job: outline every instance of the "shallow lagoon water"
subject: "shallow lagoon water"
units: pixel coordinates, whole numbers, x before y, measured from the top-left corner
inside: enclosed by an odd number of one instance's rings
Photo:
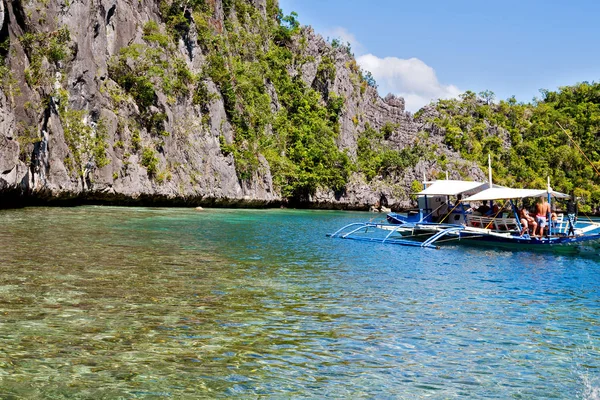
[[[344,224],[373,218],[373,214],[345,212],[284,210],[209,210],[98,207],[34,208],[0,211],[0,399],[71,398],[325,398],[519,398],[600,399],[600,262],[594,258],[452,247],[436,250],[339,240],[325,237]]]

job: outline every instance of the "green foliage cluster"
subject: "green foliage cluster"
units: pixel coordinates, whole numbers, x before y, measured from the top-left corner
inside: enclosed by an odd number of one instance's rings
[[[119,56],[115,59],[111,60],[109,67],[109,74],[122,88],[132,96],[135,101],[143,110],[154,104],[156,96],[154,84],[151,79],[152,72],[160,74],[164,73],[164,69],[159,68],[162,66],[167,67],[168,63],[161,59],[162,52],[156,49],[152,49],[144,45],[135,44],[121,49]],[[157,68],[149,69],[150,65]],[[147,55],[146,50],[149,50]]]
[[[353,58],[354,56],[353,52],[352,51],[350,42],[343,43],[341,38],[334,38],[330,40],[328,37],[328,41],[333,49],[337,49],[340,48],[344,50],[348,56]]]
[[[150,147],[144,147],[141,160],[141,165],[145,167],[147,171],[150,176],[155,176],[158,171],[158,164],[159,160],[154,149]]]
[[[158,24],[154,21],[150,20],[144,25],[143,30],[143,39],[148,42],[155,43],[161,47],[166,48],[172,45],[171,38],[167,35],[161,32]]]
[[[142,111],[146,112],[148,107],[155,104],[157,90],[161,90],[173,103],[177,98],[189,95],[189,86],[195,82],[195,78],[182,58],[175,55],[173,47],[164,47],[160,44],[165,40],[165,36],[153,32],[144,36],[152,45],[134,44],[120,49],[119,55],[112,58],[109,64],[109,76],[122,87],[125,91],[131,95]]]
[[[300,23],[297,19],[298,15],[297,13],[293,12],[288,15],[283,15],[282,11],[279,9],[277,16],[278,25],[274,27],[273,32],[274,38],[274,42],[279,45],[287,45],[291,40],[293,36],[299,32]]]
[[[322,82],[328,81],[333,82],[336,76],[336,69],[335,64],[331,56],[326,55],[322,59],[317,69],[316,79]]]
[[[16,138],[19,144],[20,150],[19,159],[27,164],[31,163],[31,151],[32,149],[30,145],[40,142],[41,138],[39,133],[35,127],[21,123],[20,122],[17,138]]]
[[[139,129],[134,128],[132,131],[131,141],[132,149],[134,152],[138,152],[141,148],[141,138]]]
[[[209,106],[211,102],[217,98],[216,94],[209,92],[208,88],[204,80],[198,79],[197,83],[194,91],[192,100],[193,104],[201,106],[203,112],[207,114],[209,110]]]
[[[14,77],[9,67],[6,63],[7,56],[9,52],[10,46],[10,38],[7,36],[4,40],[0,42],[0,88],[6,93],[10,96],[20,93],[18,89],[18,81]]]
[[[418,198],[417,193],[423,190],[423,183],[417,180],[413,180],[411,184],[410,190],[411,194],[410,197],[412,201],[416,202]]]
[[[1,41],[0,42],[0,64],[4,64],[10,48],[10,38],[8,35]]]
[[[106,152],[108,148],[107,137],[107,128],[103,119],[100,119],[94,127],[86,121],[86,114],[85,110],[75,110],[68,107],[68,97],[65,91],[61,91],[57,96],[60,100],[58,109],[63,128],[65,141],[70,151],[70,153],[66,160],[66,164],[72,173],[76,173],[78,177],[83,177],[88,164],[93,163],[97,168],[101,168],[111,163]]]
[[[355,59],[350,60],[346,65],[352,74],[351,75],[351,80],[355,86],[359,86],[361,95],[364,94],[369,86],[376,89],[378,86],[371,72],[363,70],[358,64]]]
[[[197,79],[191,72],[182,58],[176,51],[172,38],[168,35],[160,31],[159,25],[153,21],[148,21],[143,28],[143,38],[148,44],[133,44],[121,49],[118,55],[110,59],[108,71],[111,78],[128,94],[133,98],[140,110],[140,122],[151,135],[166,136],[170,134],[165,130],[166,114],[160,111],[151,111],[150,106],[157,106],[158,92],[165,94],[168,102],[172,104],[188,96]]]
[[[94,137],[92,139],[92,143],[91,152],[92,158],[97,168],[101,168],[109,164],[110,160],[107,155],[108,143],[107,144],[108,134],[108,130],[105,121],[101,118],[96,124]]]
[[[378,86],[375,79],[370,71],[368,71],[362,70],[362,78],[364,82],[366,82],[367,85],[376,89],[378,88]]]
[[[374,129],[367,123],[365,129],[359,136],[357,142],[357,162],[358,170],[364,174],[368,181],[370,181],[377,176],[385,178],[389,176],[396,176],[408,168],[414,167],[426,154],[426,150],[424,146],[416,144],[397,150],[393,148],[385,141],[397,127],[393,124],[389,123],[382,127],[380,131]]]
[[[162,105],[158,101],[158,93],[164,94],[170,104],[187,101],[191,97],[194,104],[200,104],[206,112],[208,104],[212,99],[202,78],[192,74],[185,61],[179,53],[174,41],[186,36],[190,26],[191,12],[205,6],[205,1],[176,1],[171,2],[163,1],[159,3],[167,28],[166,33],[156,21],[147,21],[143,27],[143,37],[145,44],[132,44],[121,49],[118,55],[110,60],[108,69],[109,75],[136,103],[140,111],[139,118],[131,119],[127,124],[132,132],[131,141],[131,151],[141,153],[140,164],[146,168],[148,173],[156,182],[161,183],[166,179],[170,179],[170,173],[158,170],[159,160],[154,146],[142,146],[141,128],[155,137],[154,143],[163,143],[164,139],[172,134],[167,130],[167,116]],[[122,100],[115,95],[115,101]]]
[[[553,189],[569,193],[573,192],[584,201],[583,210],[589,210],[600,206],[600,177],[595,169],[600,170],[600,142],[598,138],[600,131],[600,83],[584,83],[563,87],[556,91],[541,90],[542,97],[529,104],[517,103],[514,97],[494,103],[494,93],[489,91],[481,92],[478,97],[474,92],[467,92],[459,99],[438,101],[435,106],[440,115],[429,121],[445,131],[445,142],[467,159],[477,161],[483,167],[487,167],[488,154],[492,155],[495,180],[500,184],[544,189],[549,175]],[[592,165],[586,160],[577,147],[591,160]],[[559,124],[567,130],[568,135],[563,132]],[[577,146],[568,138],[569,134]]]
[[[29,59],[29,65],[24,71],[25,79],[28,84],[33,87],[39,86],[48,82],[50,78],[49,71],[44,71],[42,67],[42,63],[45,57],[50,63],[56,64],[66,59],[70,54],[70,50],[68,45],[70,42],[70,30],[65,26],[53,32],[45,32],[35,33],[27,32],[22,35],[19,40]]]
[[[339,150],[336,142],[339,132],[339,118],[344,108],[344,99],[332,93],[324,95],[303,83],[299,70],[308,59],[295,51],[295,41],[300,33],[300,25],[296,14],[284,15],[278,7],[276,0],[267,0],[267,19],[247,0],[223,0],[225,19],[223,24],[215,17],[214,0],[160,0],[159,5],[166,30],[162,33],[158,23],[150,21],[143,26],[144,45],[134,44],[126,47],[109,62],[109,76],[131,96],[140,108],[145,128],[153,134],[161,134],[165,114],[157,113],[151,114],[146,110],[157,105],[157,93],[165,93],[172,101],[187,100],[201,107],[205,115],[216,95],[208,90],[207,82],[213,81],[224,101],[226,113],[233,129],[233,139],[228,141],[224,132],[220,137],[221,151],[234,157],[238,179],[252,180],[262,168],[264,160],[268,162],[275,185],[286,198],[305,198],[321,186],[342,191],[350,174],[356,167],[346,153]],[[207,62],[199,75],[193,77],[176,50],[175,41],[182,40],[186,47],[195,36]],[[335,79],[336,71],[333,57],[324,55],[316,73],[324,83]],[[150,174],[158,177],[158,160],[153,148],[143,147],[141,161]],[[402,153],[386,152],[382,163],[384,171],[395,171],[402,167]],[[369,84],[358,67],[355,73],[359,83],[365,87]],[[141,141],[132,139],[132,146],[141,149]],[[273,101],[273,96],[277,97],[279,108]]]
[[[349,158],[337,148],[335,140],[339,132],[338,119],[343,106],[343,99],[333,95],[324,102],[319,93],[307,86],[298,78],[290,78],[288,70],[298,62],[291,49],[293,36],[299,33],[300,27],[296,14],[283,15],[273,0],[267,1],[267,13],[274,18],[264,19],[255,7],[243,0],[231,0],[224,3],[226,19],[223,33],[212,22],[212,8],[204,6],[190,8],[198,34],[199,43],[206,52],[207,63],[201,77],[214,81],[223,98],[227,114],[234,130],[233,142],[227,143],[223,134],[220,138],[222,153],[233,155],[239,180],[250,180],[261,167],[260,159],[263,155],[269,164],[276,185],[286,197],[305,197],[321,186],[342,189],[346,183],[351,167]],[[213,101],[204,83],[199,79],[193,98],[194,103],[204,105]],[[325,79],[334,79],[335,67],[331,58],[325,57],[319,71]],[[272,90],[276,93],[282,108],[276,113],[272,107]],[[185,13],[185,6],[175,11],[171,3],[171,14]]]
[[[352,168],[352,164],[348,156],[337,148],[335,140],[339,129],[337,122],[341,109],[338,98],[332,98],[324,107],[320,102],[320,97],[318,93],[304,85],[300,78],[286,77],[280,83],[279,99],[284,108],[276,115],[273,127],[277,134],[270,152],[267,157],[274,172],[274,180],[282,190],[282,195],[294,197],[303,197],[314,192],[320,186],[341,190],[345,186]]]
[[[175,38],[185,37],[188,33],[190,29],[191,21],[190,15],[192,11],[202,11],[207,12],[210,8],[208,0],[160,0],[159,7],[162,16],[169,30]]]

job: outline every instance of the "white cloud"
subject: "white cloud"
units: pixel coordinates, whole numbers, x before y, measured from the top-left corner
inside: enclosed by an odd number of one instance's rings
[[[324,36],[330,39],[338,39],[344,44],[349,43],[353,52],[357,57],[358,64],[365,70],[371,72],[377,83],[379,92],[383,97],[389,93],[404,97],[407,111],[415,112],[432,101],[439,99],[455,98],[463,92],[454,85],[446,85],[439,82],[435,70],[418,58],[403,59],[395,57],[380,58],[372,54],[368,54],[365,48],[356,38],[353,34],[343,27],[335,27],[325,31]]]
[[[360,42],[356,38],[352,33],[348,32],[345,28],[341,27],[336,27],[325,31],[324,36],[329,38],[331,40],[335,39],[339,39],[343,45],[348,43],[350,44],[352,52],[358,55],[363,54],[364,48]]]
[[[444,85],[439,82],[434,69],[419,59],[415,58],[405,59],[394,57],[380,58],[371,54],[366,54],[356,58],[359,65],[364,69],[371,72],[378,84],[380,93],[384,96],[389,92],[404,98],[407,110],[414,112],[430,102],[437,99],[457,97],[461,92],[455,85]]]

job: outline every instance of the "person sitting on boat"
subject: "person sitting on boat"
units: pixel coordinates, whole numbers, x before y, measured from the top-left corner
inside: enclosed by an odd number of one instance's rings
[[[558,225],[558,216],[556,212],[554,210],[551,214],[551,225],[552,229],[556,229]]]
[[[476,209],[477,216],[478,215],[488,215],[486,214],[490,211],[490,207],[486,204],[485,203]]]
[[[462,202],[462,196],[460,193],[457,197],[457,201],[455,203],[453,207],[456,211],[464,213],[473,213],[473,210],[470,204]]]
[[[544,234],[544,229],[547,225],[547,217],[551,212],[550,206],[544,197],[540,197],[540,198],[536,204],[536,221],[538,225],[539,229],[539,237],[542,237]],[[535,236],[535,231],[534,234]]]
[[[552,203],[551,210],[551,226],[553,230],[556,229],[558,229],[559,223],[559,215],[557,209],[557,207],[555,203]]]
[[[485,215],[488,216],[494,217],[498,215],[500,211],[500,209],[497,203],[494,203],[492,207]]]
[[[519,212],[519,216],[522,227],[522,229],[519,236],[523,236],[524,234],[529,232],[530,225],[532,229],[531,233],[534,237],[535,236],[535,232],[537,228],[537,224],[534,218],[530,216],[530,215],[526,207],[523,207]]]

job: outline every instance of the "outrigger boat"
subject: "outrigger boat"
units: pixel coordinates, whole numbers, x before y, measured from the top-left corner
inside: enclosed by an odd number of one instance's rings
[[[515,201],[530,198],[546,197],[549,204],[556,199],[569,199],[569,195],[551,190],[549,179],[547,189],[542,190],[509,188],[493,185],[490,172],[489,183],[452,180],[441,180],[425,183],[425,189],[417,194],[419,210],[406,215],[391,213],[387,215],[387,222],[383,223],[365,222],[349,224],[328,236],[332,237],[431,248],[439,248],[439,244],[468,244],[515,249],[572,251],[579,250],[582,244],[600,241],[600,224],[592,221],[574,221],[559,214],[554,222],[548,215],[549,225],[547,235],[539,238],[528,234],[522,234],[522,227]],[[473,212],[467,204],[471,202],[495,202],[504,200],[505,204],[495,213],[484,215]],[[453,205],[449,201],[450,197],[456,197],[458,201]]]
[[[418,212],[405,215],[394,213],[387,214],[387,223],[367,222],[353,223],[345,226],[329,236],[336,238],[350,239],[431,248],[438,248],[440,244],[467,244],[518,249],[541,249],[577,246],[584,242],[600,241],[600,224],[592,221],[579,221],[572,227],[572,221],[559,214],[556,220],[550,223],[547,236],[537,238],[527,234],[521,235],[522,228],[520,219],[513,216],[519,214],[513,200],[546,196],[552,199],[569,197],[565,194],[553,191],[494,187],[483,190],[457,202],[456,206],[444,214],[441,210],[448,207],[444,197],[458,195],[481,188],[481,183],[458,181],[435,181],[429,188],[417,194],[421,206]],[[465,203],[477,201],[496,201],[505,199],[512,210],[512,215],[508,212],[500,212],[496,215],[478,215],[466,209]],[[436,188],[450,187],[458,184],[473,187],[469,190],[458,192],[434,190]]]

